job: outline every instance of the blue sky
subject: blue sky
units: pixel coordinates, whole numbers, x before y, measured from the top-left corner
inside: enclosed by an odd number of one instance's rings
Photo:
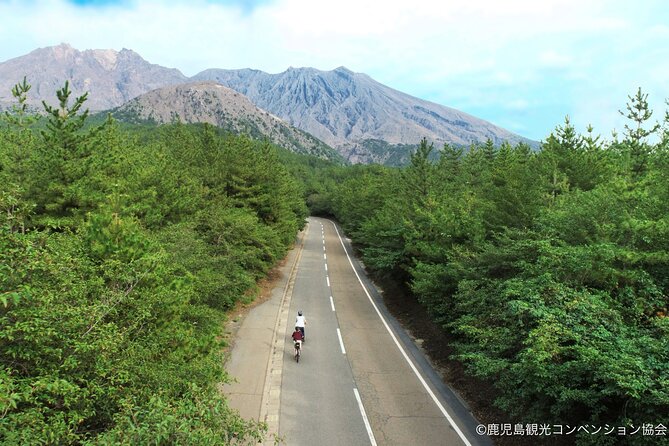
[[[367,74],[378,81],[409,94],[470,113],[534,140],[544,139],[568,114],[578,131],[584,132],[588,123],[607,139],[613,130],[621,132],[625,121],[618,112],[639,86],[648,94],[655,118],[662,121],[669,96],[669,9],[664,0],[617,1],[613,0],[496,0],[383,0],[346,0],[330,1],[308,0],[146,0],[28,0],[0,0],[0,62],[22,55],[36,48],[67,42],[79,49],[133,49],[151,63],[177,68],[189,76],[207,68],[253,68],[274,73],[293,67],[311,66],[325,71],[341,66]]]

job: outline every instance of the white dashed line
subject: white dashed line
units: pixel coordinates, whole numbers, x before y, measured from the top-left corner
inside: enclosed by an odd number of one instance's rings
[[[346,354],[346,352],[341,334],[341,332],[339,328],[337,328],[337,333],[341,349],[342,353],[342,354]]]
[[[332,311],[334,312],[335,310],[333,299],[332,295],[331,297],[330,295],[330,302]]]
[[[461,439],[466,446],[471,446],[471,444],[464,434],[438,399],[403,348],[373,300],[356,269],[340,234],[334,222],[332,222],[341,244],[351,267],[369,301],[375,310],[380,319],[404,358],[409,365],[416,376],[433,401]]]

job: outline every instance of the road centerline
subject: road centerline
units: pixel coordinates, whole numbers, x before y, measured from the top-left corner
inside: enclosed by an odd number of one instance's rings
[[[346,354],[345,345],[344,347],[343,339],[341,333],[340,328],[338,328],[336,329],[342,354]]]
[[[360,445],[369,444],[368,435],[355,398],[349,390],[356,386],[347,356],[336,350],[342,348],[343,339],[333,335],[339,326],[336,312],[332,312],[332,302],[328,303],[328,298],[332,296],[331,279],[323,267],[325,246],[320,251],[315,224],[307,234],[304,255],[298,269],[290,312],[284,316],[295,315],[299,309],[303,309],[309,322],[310,340],[299,363],[288,360],[284,361],[280,411],[279,435],[285,439],[286,444],[297,446],[340,444],[351,444]],[[287,327],[283,332],[284,339],[290,339],[293,327]],[[292,352],[285,350],[285,359],[292,359]],[[326,276],[327,288],[321,279]],[[327,238],[328,245],[335,240]],[[305,422],[306,415],[309,422]]]

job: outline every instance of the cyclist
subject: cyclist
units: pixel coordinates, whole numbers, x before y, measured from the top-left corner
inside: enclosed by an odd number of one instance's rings
[[[304,342],[306,341],[305,336],[305,331],[306,319],[303,315],[303,314],[302,310],[298,310],[298,312],[295,323],[296,330],[300,331],[302,335],[302,341]]]
[[[295,330],[292,335],[292,338],[294,342],[295,355],[297,355],[298,351],[301,347],[301,345],[303,341],[303,336],[301,331],[300,331],[298,327],[295,327]]]

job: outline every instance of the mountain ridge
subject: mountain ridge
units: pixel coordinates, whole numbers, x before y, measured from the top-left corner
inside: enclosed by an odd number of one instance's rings
[[[0,101],[5,103],[12,102],[11,88],[25,76],[33,87],[28,96],[28,105],[39,106],[43,100],[52,105],[56,105],[55,91],[63,86],[65,81],[69,80],[73,96],[79,96],[86,92],[90,92],[86,105],[93,111],[109,109],[118,106],[139,95],[156,88],[179,83],[187,82],[188,78],[176,69],[149,63],[136,52],[125,48],[120,51],[112,50],[88,50],[80,51],[65,42],[60,45],[36,49],[25,55],[0,63]]]
[[[533,142],[481,119],[455,109],[414,97],[377,82],[366,74],[354,72],[342,66],[330,71],[323,71],[312,68],[297,69],[292,67],[281,73],[270,74],[257,70],[243,69],[239,70],[209,69],[195,75],[192,79],[213,80],[238,91],[262,108],[268,110],[295,126],[307,131],[336,149],[353,162],[379,161],[372,157],[369,147],[372,142],[383,141],[391,146],[417,145],[423,137],[439,146],[445,143],[466,146],[475,143],[482,143],[490,138],[496,146],[505,141],[512,143]]]
[[[537,147],[537,143],[467,113],[406,94],[380,83],[363,73],[357,73],[343,66],[327,71],[309,67],[298,68],[290,67],[282,73],[272,74],[250,68],[231,70],[213,68],[205,70],[189,78],[176,69],[149,63],[133,50],[78,50],[65,43],[53,47],[39,48],[25,55],[0,63],[0,103],[12,103],[11,88],[26,75],[34,88],[30,91],[28,105],[41,107],[41,99],[55,106],[55,92],[68,79],[74,96],[90,92],[86,106],[93,111],[114,109],[143,94],[163,87],[199,81],[213,81],[244,95],[259,108],[280,118],[288,124],[311,134],[336,150],[345,158],[354,163],[389,162],[402,164],[409,159],[411,151],[424,137],[439,147],[446,143],[461,146],[484,143],[489,138],[497,145],[507,141],[513,144],[522,142]]]

